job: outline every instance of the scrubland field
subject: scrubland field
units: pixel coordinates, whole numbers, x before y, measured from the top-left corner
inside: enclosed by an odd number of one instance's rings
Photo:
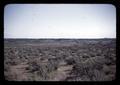
[[[116,79],[116,39],[4,39],[4,75],[6,80],[11,81],[111,81]]]

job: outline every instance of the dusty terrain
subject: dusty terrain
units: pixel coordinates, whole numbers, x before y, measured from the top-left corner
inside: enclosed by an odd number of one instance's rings
[[[4,42],[4,75],[6,80],[13,81],[110,81],[115,79],[116,71],[116,40],[114,39],[5,39]]]

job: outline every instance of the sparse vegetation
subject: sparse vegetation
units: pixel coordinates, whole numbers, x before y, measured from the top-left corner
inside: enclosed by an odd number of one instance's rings
[[[39,40],[35,40],[29,39],[31,40],[27,40],[21,39],[23,40],[15,39],[5,39],[4,52],[4,71],[5,79],[11,81],[110,81],[115,79],[116,69],[116,40],[114,39],[103,39],[95,40],[93,39],[89,40],[85,39],[85,40],[80,39],[73,40],[75,39],[67,40],[62,39],[60,40],[51,40],[44,39]]]

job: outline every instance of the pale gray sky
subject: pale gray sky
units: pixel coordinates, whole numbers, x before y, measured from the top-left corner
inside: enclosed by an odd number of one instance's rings
[[[9,4],[5,6],[4,11],[4,38],[116,38],[116,9],[113,5],[109,4]]]

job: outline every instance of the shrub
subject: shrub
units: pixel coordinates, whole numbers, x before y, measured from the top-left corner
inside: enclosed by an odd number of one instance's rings
[[[94,75],[92,79],[94,81],[105,81],[106,79],[105,80],[105,75],[102,71],[101,73],[100,71],[95,69],[94,71]]]

